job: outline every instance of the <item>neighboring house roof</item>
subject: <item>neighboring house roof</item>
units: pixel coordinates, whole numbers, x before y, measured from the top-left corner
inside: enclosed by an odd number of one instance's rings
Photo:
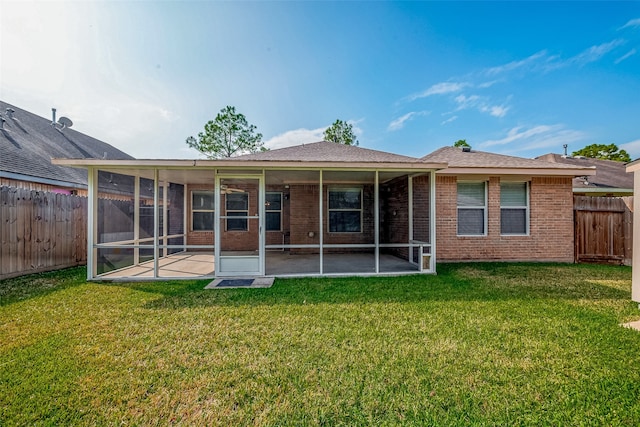
[[[13,179],[73,187],[86,187],[87,181],[87,171],[83,169],[72,168],[52,164],[50,159],[55,158],[85,159],[90,158],[125,159],[133,159],[133,157],[104,142],[69,128],[59,130],[59,126],[53,127],[51,118],[44,118],[5,102],[0,101],[0,116],[4,121],[0,134],[0,176]],[[8,108],[14,110],[10,118],[6,112]]]
[[[420,163],[419,159],[411,157],[354,146],[350,146],[326,141],[311,143],[239,156],[225,160],[268,161],[309,162],[356,162],[379,163]]]
[[[447,146],[439,149],[425,156],[420,160],[431,162],[447,162],[449,167],[437,173],[450,175],[459,174],[498,174],[521,175],[525,174],[548,175],[562,175],[575,176],[594,175],[595,169],[591,167],[554,163],[542,160],[517,157],[474,150],[466,151],[461,148]]]
[[[574,192],[595,193],[593,192],[614,193],[632,193],[634,184],[633,174],[626,173],[626,164],[622,162],[581,157],[569,157],[558,154],[549,153],[536,158],[538,159],[561,164],[566,164],[585,167],[590,166],[595,167],[596,171],[595,175],[589,176],[585,178],[581,176],[574,178],[573,183]]]

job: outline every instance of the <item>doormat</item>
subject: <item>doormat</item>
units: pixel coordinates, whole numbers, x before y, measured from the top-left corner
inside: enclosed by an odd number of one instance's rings
[[[218,278],[208,284],[204,289],[235,288],[267,288],[271,287],[274,281],[274,277],[262,277],[248,278],[232,278],[226,279]]]
[[[248,287],[252,285],[254,280],[255,279],[225,279],[221,281],[215,286],[220,287]]]

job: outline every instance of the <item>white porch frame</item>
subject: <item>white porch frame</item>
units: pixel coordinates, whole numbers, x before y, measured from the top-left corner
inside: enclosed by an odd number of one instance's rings
[[[215,276],[264,276],[266,269],[266,249],[314,248],[318,250],[319,263],[317,272],[302,274],[287,274],[283,276],[302,276],[391,275],[436,272],[436,231],[435,227],[436,199],[436,178],[435,169],[417,171],[409,169],[376,169],[316,168],[310,167],[288,168],[237,168],[199,168],[211,171],[215,194],[214,231],[215,239],[213,249],[215,264]],[[103,280],[103,274],[98,275],[98,253],[100,249],[133,249],[135,265],[140,262],[139,252],[142,241],[153,242],[153,246],[143,246],[153,250],[153,276],[145,279],[167,280],[167,275],[162,275],[160,259],[169,255],[171,248],[186,251],[190,249],[207,249],[211,246],[188,245],[186,240],[189,216],[189,198],[187,189],[188,181],[175,183],[184,185],[182,221],[184,225],[183,234],[169,236],[168,211],[169,182],[174,182],[161,175],[164,171],[181,170],[188,179],[188,168],[147,167],[144,174],[130,167],[109,166],[88,166],[89,185],[88,200],[88,219],[90,227],[87,237],[88,248],[87,275],[88,280]],[[265,237],[265,215],[266,173],[272,171],[317,171],[317,181],[309,184],[319,186],[318,197],[318,242],[314,244],[267,245]],[[325,205],[323,198],[326,173],[333,172],[354,172],[352,171],[373,173],[373,243],[335,244],[326,244],[324,239]],[[247,216],[247,219],[259,219],[258,242],[257,268],[232,268],[226,271],[220,265],[224,258],[220,241],[222,235],[221,222],[221,179],[255,179],[258,184],[258,216]],[[133,200],[134,212],[133,240],[108,243],[98,243],[98,170],[116,171],[134,178]],[[407,181],[407,222],[409,240],[405,243],[380,243],[381,214],[380,176],[382,172],[405,174]],[[338,273],[325,271],[324,260],[325,249],[369,248],[373,250],[375,267],[371,273],[358,272]],[[428,226],[429,242],[414,240],[414,176],[429,175],[429,199]],[[154,237],[147,239],[139,239],[140,215],[140,178],[145,175],[148,180],[153,173],[153,217]],[[381,271],[381,248],[406,248],[409,260],[417,269],[399,272]],[[168,245],[170,238],[183,237],[184,241],[178,245]],[[231,264],[239,265],[250,257],[241,256]],[[159,225],[161,213],[164,219],[161,231]],[[160,188],[164,188],[160,205]],[[234,256],[228,256],[229,261]],[[416,249],[418,256],[415,260]]]

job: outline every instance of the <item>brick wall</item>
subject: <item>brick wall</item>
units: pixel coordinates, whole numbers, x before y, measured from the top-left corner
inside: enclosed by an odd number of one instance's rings
[[[409,216],[408,195],[408,177],[402,177],[381,186],[380,197],[381,214],[380,243],[409,243],[409,233],[408,220]],[[429,241],[429,195],[430,189],[428,176],[413,177],[413,240]],[[407,248],[388,248],[380,250],[384,253],[390,253],[403,258],[408,257]]]
[[[573,262],[573,212],[572,181],[571,177],[533,177],[530,182],[530,232],[528,236],[501,236],[500,231],[500,177],[488,177],[487,236],[457,237],[457,177],[445,176],[438,176],[436,182],[436,210],[437,260],[442,261],[460,261],[464,260],[485,261],[496,260],[521,261],[544,261]]]
[[[290,190],[290,238],[291,244],[319,244],[319,215],[318,208],[319,200],[319,185],[291,185]],[[322,194],[324,211],[323,216],[323,244],[355,244],[374,243],[374,190],[373,185],[366,185],[362,186],[363,193],[362,232],[358,233],[329,233],[327,225],[328,220],[327,199],[328,186],[324,185]],[[326,249],[327,252],[355,252],[359,250],[351,248],[352,249],[336,249],[332,250]],[[317,249],[298,249],[293,252],[317,252]],[[308,236],[310,232],[314,233],[313,237]]]

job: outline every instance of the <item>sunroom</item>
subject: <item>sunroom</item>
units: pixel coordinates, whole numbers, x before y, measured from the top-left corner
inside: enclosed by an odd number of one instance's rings
[[[435,171],[447,165],[377,151],[322,142],[222,160],[138,160],[54,159],[57,164],[87,168],[89,177],[88,224],[88,280],[149,280],[158,279],[275,276],[391,275],[435,272]]]

